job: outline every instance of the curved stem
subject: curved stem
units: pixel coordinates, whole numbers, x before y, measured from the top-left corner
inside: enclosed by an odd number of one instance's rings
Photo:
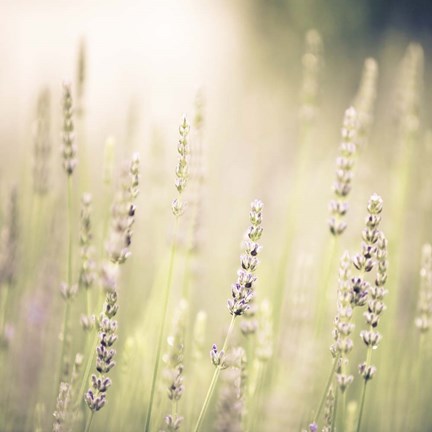
[[[214,392],[220,374],[221,368],[221,364],[215,368],[215,370],[208,390],[202,407],[196,424],[194,428],[194,432],[198,432],[200,428],[208,407],[210,401]],[[224,343],[222,350],[225,352],[227,347],[227,345],[233,329],[236,315],[232,315],[232,318],[230,324]]]
[[[156,386],[157,376],[158,376],[161,353],[162,343],[165,326],[170,291],[172,283],[173,275],[174,261],[176,250],[176,239],[178,224],[178,220],[177,217],[174,232],[174,237],[171,249],[168,273],[167,281],[163,295],[163,302],[161,318],[161,322],[157,345],[157,352],[154,365],[151,389],[149,405],[145,426],[145,431],[148,432],[150,431],[151,418]]]

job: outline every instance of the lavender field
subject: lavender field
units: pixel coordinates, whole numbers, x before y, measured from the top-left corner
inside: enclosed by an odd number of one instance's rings
[[[408,15],[403,1],[389,1],[389,15],[371,3],[307,0],[217,2],[189,0],[34,2],[0,2],[0,322],[0,431],[88,431],[349,432],[432,431],[432,337],[432,206],[431,37],[426,16],[429,7],[414,1]]]

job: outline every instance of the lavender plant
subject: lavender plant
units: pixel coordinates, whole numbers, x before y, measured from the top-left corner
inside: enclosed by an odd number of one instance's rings
[[[244,243],[244,252],[240,257],[241,268],[237,272],[237,281],[232,285],[231,292],[231,299],[228,300],[228,309],[232,317],[229,327],[222,349],[219,351],[215,343],[210,352],[211,360],[215,369],[209,388],[194,429],[197,432],[200,428],[217,383],[221,370],[226,367],[225,353],[234,327],[236,317],[243,315],[249,309],[251,300],[254,296],[254,285],[256,281],[255,272],[258,264],[258,260],[257,256],[261,249],[259,242],[263,229],[261,225],[263,204],[261,200],[254,200],[251,204],[251,210],[249,216],[251,225],[247,232],[247,238]]]
[[[106,405],[106,393],[108,389],[112,384],[111,380],[107,375],[115,365],[114,357],[117,351],[112,347],[118,338],[117,332],[118,324],[114,318],[118,311],[117,298],[116,288],[107,292],[103,311],[97,322],[99,343],[96,349],[97,356],[96,359],[96,368],[97,374],[91,375],[91,387],[87,392],[85,396],[85,400],[92,413],[88,418],[85,431],[90,430],[94,412],[98,411]]]
[[[70,310],[70,301],[77,293],[77,285],[73,283],[72,277],[73,267],[73,233],[72,222],[73,216],[72,193],[72,176],[75,170],[77,163],[76,152],[77,154],[77,147],[75,143],[73,113],[73,103],[70,83],[64,81],[63,86],[63,123],[62,134],[63,144],[62,149],[63,163],[63,167],[67,176],[67,204],[68,238],[67,261],[67,280],[61,284],[60,290],[65,302],[65,307],[64,318],[60,337],[61,341],[59,379],[67,382],[69,373],[68,347],[70,344],[68,331]]]
[[[168,272],[165,288],[162,295],[162,305],[161,320],[158,337],[156,355],[153,372],[148,411],[145,426],[145,431],[150,432],[151,420],[154,398],[159,370],[159,365],[161,356],[162,342],[163,336],[165,329],[169,297],[172,283],[174,264],[176,249],[176,238],[179,218],[183,213],[185,209],[185,203],[183,199],[183,193],[187,185],[189,174],[189,157],[190,149],[188,143],[188,135],[190,130],[190,126],[187,121],[185,115],[179,128],[179,139],[177,149],[179,156],[175,172],[176,176],[175,185],[179,196],[173,200],[171,207],[175,220],[174,239],[171,248]]]
[[[111,347],[117,341],[117,321],[113,319],[117,312],[119,307],[117,303],[118,295],[119,267],[132,255],[129,249],[132,238],[132,229],[135,219],[136,208],[134,202],[138,195],[139,177],[139,154],[134,154],[131,161],[122,173],[121,184],[112,209],[112,224],[107,249],[108,260],[103,264],[100,277],[103,290],[105,294],[105,301],[102,308],[102,312],[96,322],[98,332],[96,336],[99,341],[96,347],[96,369],[98,373],[91,376],[91,387],[85,395],[85,400],[91,412],[87,419],[86,426],[86,431],[90,430],[94,413],[102,408],[106,402],[106,392],[111,384],[111,379],[105,375],[115,366],[113,358],[117,352]],[[84,386],[88,379],[94,354],[89,354],[79,394],[83,392]],[[89,347],[94,347],[97,341],[93,341]]]
[[[410,44],[398,68],[402,39],[389,32],[379,42],[371,32],[375,58],[360,58],[361,49],[344,51],[350,40],[336,41],[326,18],[316,22],[326,39],[326,63],[324,71],[323,39],[317,29],[298,36],[296,26],[278,27],[283,14],[272,14],[272,32],[267,31],[270,6],[248,5],[248,13],[224,14],[228,4],[188,8],[172,6],[159,22],[157,6],[148,14],[145,2],[139,6],[140,27],[128,20],[128,28],[113,40],[103,32],[106,20],[94,20],[79,43],[75,65],[61,32],[74,26],[73,4],[66,10],[53,42],[49,25],[36,28],[31,8],[23,21],[21,8],[4,8],[6,26],[1,26],[3,61],[0,106],[0,337],[0,431],[165,430],[270,432],[305,430],[309,432],[429,430],[431,391],[432,250],[428,225],[431,213],[429,166],[432,146],[428,100],[428,42]],[[241,216],[241,200],[254,188],[268,200],[268,262],[259,263],[259,294],[255,287],[262,232],[262,202],[253,202],[239,268],[227,302],[230,325],[213,305],[221,305],[229,276],[222,270]],[[194,105],[193,127],[182,117],[175,146],[175,195],[168,213],[170,152],[168,144],[170,109],[180,104]],[[50,109],[51,87],[71,64],[75,69],[74,83],[63,86],[62,112]],[[350,100],[353,106],[345,112],[326,232],[326,185],[331,181],[340,110]],[[138,212],[139,157],[122,165],[117,157],[131,152],[140,148],[146,166],[144,212]],[[389,200],[388,218],[382,221],[382,198],[372,195],[364,225],[360,203],[373,187]],[[62,135],[56,169],[52,169],[52,131],[56,124]],[[227,39],[236,38],[226,51],[223,38],[211,43],[212,26],[223,22]],[[195,98],[186,96],[201,71],[205,85]],[[248,19],[258,10],[260,34],[253,34]],[[101,16],[98,7],[92,13],[105,18],[118,10],[108,6]],[[8,34],[18,26],[20,31],[15,43],[8,43]],[[293,22],[303,8],[287,9]],[[21,102],[36,99],[36,112]],[[134,62],[145,57],[145,74]],[[64,302],[56,295],[60,280]],[[123,17],[139,9],[123,8]],[[49,17],[50,7],[44,9],[44,24]],[[59,49],[57,61],[46,61]],[[108,41],[107,57],[100,40]],[[203,65],[196,69],[197,52]],[[26,43],[35,48],[27,56]],[[106,73],[100,77],[101,58]],[[205,348],[210,339],[220,343]],[[355,231],[362,232],[358,246]],[[135,252],[132,242],[143,245]],[[265,43],[272,36],[271,51]],[[161,255],[170,239],[166,257]]]
[[[352,106],[345,111],[342,129],[342,139],[339,150],[339,155],[336,160],[336,180],[333,186],[335,197],[329,204],[330,214],[330,218],[328,222],[331,234],[334,236],[340,236],[345,230],[348,224],[343,220],[348,210],[348,203],[347,198],[352,188],[351,184],[353,175],[352,171],[354,166],[356,149],[356,137],[358,125],[357,112]]]
[[[182,396],[184,391],[184,378],[183,374],[184,368],[184,347],[186,316],[188,306],[186,301],[182,300],[179,305],[173,320],[173,333],[168,339],[169,351],[164,359],[167,365],[168,383],[168,397],[171,402],[172,409],[170,414],[165,417],[166,428],[167,432],[172,432],[180,430],[181,425],[183,421],[183,417],[178,414],[178,403]]]
[[[382,231],[378,231],[378,226],[380,222],[383,205],[382,198],[375,194],[371,197],[368,206],[368,210],[369,214],[366,221],[366,228],[364,232],[364,237],[369,244],[362,249],[367,252],[366,259],[370,255],[374,254],[377,265],[377,270],[374,286],[369,287],[367,303],[367,310],[364,314],[365,320],[368,326],[368,330],[362,330],[360,335],[367,348],[367,352],[366,361],[359,364],[359,371],[364,381],[360,405],[357,431],[361,431],[361,424],[366,392],[367,383],[372,379],[376,371],[376,367],[371,364],[372,350],[376,349],[381,339],[381,335],[376,329],[379,323],[381,316],[385,309],[384,298],[388,291],[384,288],[387,278],[387,241]],[[365,262],[365,269],[368,268]]]

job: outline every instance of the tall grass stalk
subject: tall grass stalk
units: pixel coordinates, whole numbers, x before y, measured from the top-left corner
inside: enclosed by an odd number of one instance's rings
[[[176,217],[173,237],[173,241],[171,248],[166,282],[165,287],[162,293],[162,307],[159,330],[156,348],[156,357],[154,363],[148,410],[145,425],[145,431],[150,432],[151,428],[151,419],[155,395],[157,379],[158,378],[162,349],[163,337],[165,330],[168,305],[173,278],[175,257],[176,253],[177,245],[178,217]]]
[[[214,372],[205,398],[199,415],[196,423],[193,430],[194,432],[198,432],[200,429],[203,421],[217,384],[219,376],[221,371],[224,366],[223,362],[217,365]],[[225,353],[234,327],[235,320],[237,315],[232,315],[232,316],[228,330],[221,352]]]
[[[179,218],[183,213],[185,209],[185,203],[183,200],[183,195],[189,179],[190,164],[189,161],[190,147],[188,141],[188,135],[190,131],[190,126],[185,115],[184,115],[179,128],[179,136],[177,151],[179,156],[175,171],[176,175],[175,186],[178,193],[178,198],[174,199],[171,206],[175,221],[173,233],[173,239],[171,247],[167,278],[165,288],[162,293],[162,307],[160,327],[157,341],[156,356],[153,371],[148,410],[145,425],[145,432],[150,432],[152,412],[161,357],[161,352],[166,323],[167,312],[174,270],[174,264],[177,247],[177,239],[179,222]]]
[[[363,385],[362,387],[362,391],[360,403],[360,407],[357,425],[356,431],[359,432],[361,431],[361,425],[363,414],[363,413],[365,402],[366,391],[367,383],[369,381],[365,380]]]
[[[67,181],[67,212],[68,228],[67,271],[67,289],[71,289],[72,285],[72,254],[73,244],[72,221],[73,216],[72,195],[72,180],[71,176],[68,176]],[[64,369],[67,343],[70,309],[70,299],[65,296],[65,305],[64,318],[61,333],[62,340],[61,345],[61,352],[59,372],[57,383],[57,389],[59,386],[63,378],[67,383],[67,373],[64,375]]]
[[[332,280],[332,276],[334,273],[334,268],[338,254],[338,245],[339,241],[338,237],[332,235],[328,241],[327,250],[325,254],[325,258],[320,273],[322,276],[322,285],[320,282],[316,303],[317,309],[315,323],[315,334],[317,334],[321,331],[324,320],[325,321],[329,296],[330,285]]]
[[[94,411],[91,411],[90,414],[87,419],[85,427],[84,432],[89,432],[91,428],[92,423],[94,415]]]
[[[287,216],[285,237],[278,267],[277,278],[275,286],[274,302],[276,306],[273,320],[276,345],[279,340],[280,321],[283,311],[286,288],[286,282],[287,266],[290,262],[290,257],[294,236],[298,226],[299,214],[302,204],[302,199],[308,186],[310,159],[319,105],[320,81],[323,63],[323,43],[319,31],[312,29],[305,34],[305,51],[302,57],[303,72],[301,89],[299,94],[300,104],[299,112],[298,151],[295,167],[294,184],[290,200],[289,212]]]
[[[333,359],[333,365],[328,378],[321,398],[319,402],[318,407],[315,413],[313,422],[316,423],[319,419],[326,401],[327,395],[330,389],[336,370],[339,359],[338,357]]]
[[[331,427],[331,431],[329,432],[334,432],[336,429],[336,423],[338,407],[339,396],[340,392],[340,389],[337,385],[335,393],[336,392],[334,401],[334,405],[332,414]]]
[[[262,405],[263,391],[265,380],[265,363],[261,361],[258,361],[255,373],[255,384],[248,393],[247,414],[247,418],[245,431],[248,432],[257,430],[257,425],[259,421],[259,409]]]
[[[407,49],[400,68],[396,91],[398,92],[397,132],[395,139],[398,145],[398,151],[394,165],[390,207],[391,223],[389,234],[389,254],[393,270],[389,276],[389,283],[395,294],[388,299],[389,315],[385,330],[391,337],[399,338],[401,334],[390,331],[398,313],[400,304],[398,303],[401,277],[404,267],[404,245],[406,236],[405,225],[413,177],[415,148],[421,135],[421,114],[423,91],[424,54],[421,46],[417,44],[410,44]],[[390,350],[392,345],[390,342],[385,350]],[[384,373],[387,374],[388,368],[382,368]],[[387,376],[387,380],[391,380],[391,376]]]

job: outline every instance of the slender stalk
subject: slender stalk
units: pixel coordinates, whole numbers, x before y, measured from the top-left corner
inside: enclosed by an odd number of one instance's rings
[[[361,423],[364,405],[366,392],[367,380],[364,380],[364,383],[362,391],[361,401],[359,415],[356,432],[360,432],[361,428]]]
[[[89,377],[91,368],[95,354],[95,352],[98,336],[96,330],[93,338],[88,346],[87,351],[87,357],[86,366],[84,370],[83,378],[81,382],[80,388],[75,401],[76,406],[82,399]],[[92,351],[92,347],[94,348]]]
[[[422,403],[423,398],[422,393],[422,382],[425,378],[424,370],[425,358],[424,360],[425,350],[425,333],[421,331],[419,339],[417,362],[416,368],[415,389],[414,395],[416,395],[414,399],[415,407],[412,411],[413,419],[413,425],[420,425],[423,419],[422,412]]]
[[[199,431],[210,401],[214,392],[222,367],[221,365],[217,365],[215,369],[209,388],[207,393],[196,424],[194,428],[194,432],[198,432]],[[232,318],[230,324],[222,349],[225,353],[232,331],[233,331],[236,315],[232,315]]]
[[[191,268],[190,270],[193,253],[190,249],[186,252],[186,254],[184,264],[184,271],[182,285],[182,298],[186,299],[189,303],[190,297],[191,274]]]
[[[325,401],[333,379],[336,369],[339,358],[340,357],[338,357],[334,359],[332,368],[327,382],[317,410],[314,418],[314,422],[316,422],[319,418],[321,413],[324,406]]]
[[[262,392],[260,391],[263,385],[265,375],[264,370],[264,363],[260,360],[258,364],[258,369],[256,373],[256,381],[255,385],[249,395],[249,402],[247,408],[248,418],[246,424],[246,432],[248,432],[256,429],[255,427],[259,412],[260,403]]]
[[[91,411],[89,416],[87,420],[84,432],[89,432],[91,427],[92,422],[94,415],[94,411]]]
[[[6,283],[3,287],[2,292],[3,290],[1,302],[0,317],[0,335],[3,335],[6,319],[6,313],[8,300],[10,284]]]
[[[68,218],[67,216],[68,224],[68,247],[67,270],[67,290],[71,290],[72,280],[72,212],[72,179],[70,174],[67,179],[67,202]],[[66,347],[67,334],[70,310],[70,302],[68,298],[66,298],[64,318],[61,335],[62,335],[62,343],[61,350],[60,365],[57,385],[56,388],[58,388],[63,374],[64,359]]]
[[[357,427],[357,432],[359,432],[361,427],[361,423],[364,405],[366,392],[366,387],[368,380],[364,378],[364,383],[362,391],[361,402]],[[367,352],[366,365],[370,365],[372,354],[372,350],[371,346],[368,346]]]
[[[155,362],[154,364],[152,381],[148,411],[145,426],[145,431],[150,432],[151,418],[154,400],[157,378],[159,370],[163,337],[166,323],[166,318],[168,307],[169,296],[173,277],[174,261],[176,250],[176,238],[178,226],[178,218],[176,218],[174,233],[174,238],[171,249],[168,272],[167,282],[162,297],[163,304],[162,307],[161,322],[157,345],[157,350]]]
[[[345,430],[345,426],[346,420],[345,418],[346,414],[346,391],[343,391],[342,394],[341,408],[340,412],[340,416],[341,422],[340,421],[342,431]]]
[[[67,200],[68,210],[68,260],[67,277],[68,285],[70,286],[72,282],[72,248],[73,244],[72,223],[72,177],[68,175],[68,196]]]
[[[299,152],[297,156],[296,171],[292,194],[290,200],[290,209],[286,223],[286,231],[284,239],[283,248],[278,266],[278,276],[276,284],[276,291],[274,294],[274,304],[279,306],[275,310],[274,329],[275,341],[279,341],[280,321],[283,313],[283,309],[285,301],[285,289],[287,264],[289,264],[291,255],[293,240],[297,229],[299,210],[301,210],[301,203],[302,195],[307,185],[308,166],[310,159],[312,129],[309,123],[302,122],[300,126],[299,135]]]
[[[89,318],[91,314],[91,295],[90,290],[88,287],[86,290],[86,313]]]
[[[334,432],[336,429],[336,423],[338,402],[340,390],[338,386],[336,388],[336,393],[334,402],[334,406],[332,416],[331,428],[331,432]]]
[[[315,331],[317,335],[322,328],[322,324],[325,317],[326,310],[329,291],[329,287],[331,278],[334,273],[333,269],[336,256],[337,256],[337,251],[338,237],[332,235],[328,243],[328,249],[325,255],[326,258],[324,262],[324,266],[320,273],[323,277],[322,279],[323,283],[320,286],[320,290],[318,294],[317,315]]]

